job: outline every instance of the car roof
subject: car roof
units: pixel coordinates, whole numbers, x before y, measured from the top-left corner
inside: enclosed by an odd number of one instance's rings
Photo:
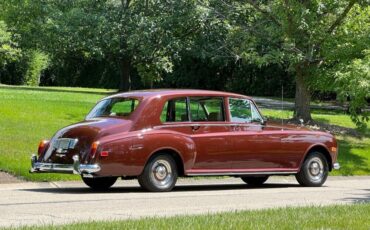
[[[250,99],[252,98],[244,95],[234,93],[219,91],[204,90],[194,89],[151,89],[149,90],[142,90],[132,91],[121,93],[115,94],[105,98],[122,97],[136,97],[145,98],[156,97],[161,96],[159,97],[170,96],[216,96],[237,97],[248,98],[246,99]]]

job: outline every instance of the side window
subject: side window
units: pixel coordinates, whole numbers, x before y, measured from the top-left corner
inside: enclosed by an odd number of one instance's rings
[[[191,121],[225,121],[224,114],[223,103],[223,99],[218,97],[190,97],[190,105],[189,103],[190,111]]]
[[[187,106],[186,98],[175,98],[177,99],[172,99],[166,102],[164,106],[160,117],[160,121],[163,122],[183,122],[188,121]]]
[[[261,121],[262,119],[260,115],[254,105],[249,100],[245,99],[240,99],[230,98],[229,102],[230,110],[230,117],[232,122],[248,122],[246,123],[252,122]]]

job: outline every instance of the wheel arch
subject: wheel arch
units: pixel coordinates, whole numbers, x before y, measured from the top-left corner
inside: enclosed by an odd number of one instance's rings
[[[166,154],[171,156],[175,161],[177,167],[178,175],[179,176],[184,176],[185,172],[184,167],[184,161],[179,151],[176,149],[168,147],[164,147],[164,148],[157,149],[150,154],[146,161],[144,165],[146,165],[155,157],[161,154]]]
[[[307,149],[303,158],[300,164],[299,170],[300,170],[303,164],[303,163],[311,153],[315,152],[319,152],[323,154],[327,161],[329,167],[329,171],[332,171],[333,166],[332,161],[332,157],[328,149],[325,145],[317,144],[313,144],[315,145],[312,145]]]

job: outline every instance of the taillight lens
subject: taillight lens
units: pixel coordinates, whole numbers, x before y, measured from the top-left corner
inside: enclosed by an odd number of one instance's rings
[[[101,151],[100,154],[101,157],[108,157],[109,155],[109,151]]]
[[[97,151],[99,145],[99,141],[96,141],[92,143],[91,148],[90,154],[91,158],[94,158]]]
[[[40,156],[45,150],[48,146],[49,144],[49,140],[43,140],[41,141],[40,142],[38,148],[38,156]]]

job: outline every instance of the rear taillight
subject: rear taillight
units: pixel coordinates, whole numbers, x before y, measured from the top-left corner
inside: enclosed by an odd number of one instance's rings
[[[101,151],[100,154],[101,157],[108,157],[109,155],[109,151]]]
[[[38,156],[40,156],[45,150],[49,145],[49,140],[44,140],[40,141],[38,148]]]
[[[91,147],[90,156],[91,158],[95,158],[95,155],[97,151],[99,145],[99,141],[96,141],[92,143]]]

